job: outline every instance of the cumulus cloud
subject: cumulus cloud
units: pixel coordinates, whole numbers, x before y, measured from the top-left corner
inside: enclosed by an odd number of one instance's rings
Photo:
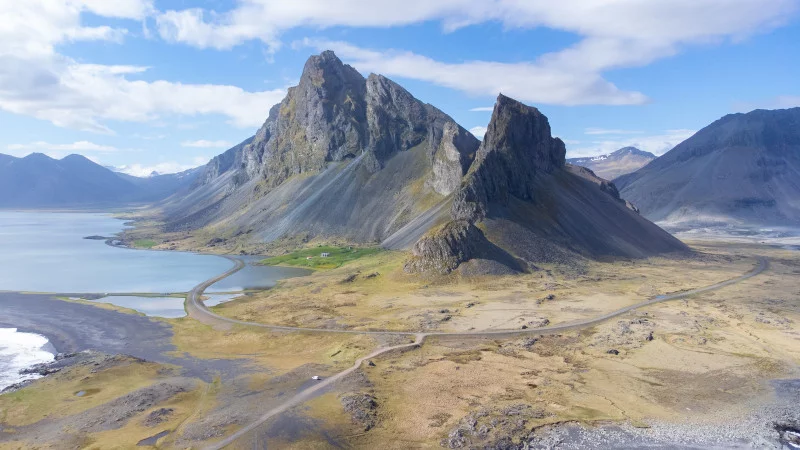
[[[603,78],[602,73],[611,69],[640,66],[679,53],[685,46],[719,42],[726,39],[738,39],[782,25],[798,9],[796,0],[620,0],[616,1],[576,0],[571,2],[500,0],[334,0],[307,0],[300,2],[277,0],[241,0],[230,11],[218,12],[198,8],[166,11],[156,17],[159,34],[167,40],[204,48],[228,49],[250,40],[261,40],[272,52],[281,46],[280,36],[284,31],[298,27],[390,27],[435,21],[446,31],[486,22],[498,22],[509,28],[529,28],[544,27],[574,33],[581,38],[575,45],[543,56],[535,62],[512,64],[483,61],[448,64],[403,51],[370,52],[339,43],[340,51],[347,51],[349,58],[367,70],[380,69],[382,73],[424,80],[470,93],[481,94],[502,92],[534,101],[558,104],[638,104],[647,100],[640,92],[621,90]]]
[[[269,109],[285,95],[284,89],[250,92],[235,86],[206,84],[188,84],[160,80],[149,82],[136,79],[149,68],[139,66],[86,64],[61,55],[56,50],[56,45],[79,40],[96,40],[117,41],[127,33],[127,29],[104,26],[90,27],[81,25],[81,14],[88,12],[107,18],[139,20],[155,12],[150,0],[123,0],[111,2],[104,0],[68,0],[57,2],[42,0],[27,0],[23,2],[1,2],[0,7],[3,24],[0,28],[0,109],[49,121],[58,126],[101,133],[113,133],[105,122],[111,121],[146,122],[167,115],[193,116],[203,114],[218,114],[227,117],[231,124],[242,127],[256,127],[261,124]]]
[[[185,141],[181,143],[181,147],[204,148],[229,148],[235,145],[227,141],[221,140],[212,141],[208,140],[198,140],[194,141]]]
[[[571,105],[594,104],[620,105],[639,104],[648,101],[643,93],[623,91],[601,78],[599,74],[570,68],[566,70],[541,60],[533,63],[504,63],[489,61],[468,61],[460,63],[444,63],[407,51],[363,49],[346,42],[312,40],[306,39],[295,44],[312,47],[317,50],[332,49],[341,57],[361,70],[379,73],[386,75],[425,81],[441,86],[458,90],[474,95],[495,95],[501,93],[526,102]]]
[[[569,158],[595,156],[610,153],[624,147],[631,146],[650,152],[658,156],[662,155],[693,135],[696,131],[684,129],[677,129],[673,130],[666,130],[660,134],[631,137],[625,137],[587,142],[581,142],[581,146],[574,147],[568,146],[567,153]]]
[[[468,130],[476,137],[482,140],[484,136],[487,131],[487,128],[483,126],[476,126]]]

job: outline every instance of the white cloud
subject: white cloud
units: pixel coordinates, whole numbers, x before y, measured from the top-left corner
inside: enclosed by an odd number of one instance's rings
[[[472,108],[468,111],[473,112],[493,112],[494,108],[493,106],[488,106],[484,107],[478,107]]]
[[[26,144],[12,144],[7,146],[7,150],[13,154],[21,154],[26,155],[32,152],[56,151],[61,152],[99,152],[106,153],[119,151],[119,149],[113,146],[101,145],[87,141],[79,141],[69,144],[55,144],[42,141],[38,141]]]
[[[639,134],[643,134],[643,131],[630,130],[618,129],[608,129],[591,127],[585,129],[584,134],[589,135],[622,135]]]
[[[484,136],[487,131],[487,128],[483,126],[476,126],[468,130],[476,137],[482,140]]]
[[[23,2],[0,1],[0,14],[3,18],[0,28],[0,109],[49,121],[58,126],[102,133],[113,133],[105,123],[110,120],[133,122],[153,121],[165,115],[193,116],[203,114],[219,114],[227,117],[234,126],[257,127],[262,123],[270,107],[281,100],[286,92],[282,89],[250,93],[236,86],[205,84],[184,84],[179,82],[161,81],[146,82],[135,78],[149,69],[141,66],[84,64],[59,54],[56,50],[57,45],[76,40],[104,40],[117,41],[127,33],[127,29],[104,26],[88,27],[81,25],[82,13],[89,12],[107,18],[139,20],[154,12],[151,0],[123,0],[111,2],[104,0],[27,0]]]
[[[631,146],[647,151],[659,156],[665,153],[694,134],[695,130],[677,129],[675,130],[666,130],[662,134],[631,137],[594,141],[577,148],[568,148],[567,153],[569,158],[580,157],[587,157],[610,153],[624,147]]]
[[[474,95],[495,95],[501,93],[525,102],[569,105],[594,104],[623,105],[644,103],[648,99],[640,92],[625,92],[600,77],[598,73],[590,73],[572,68],[563,69],[542,61],[531,63],[504,63],[488,61],[469,61],[461,63],[444,63],[411,52],[390,50],[380,51],[360,48],[345,42],[307,40],[296,44],[313,47],[318,50],[333,49],[337,54],[360,70],[380,73],[385,75],[425,81],[441,86],[458,90]]]
[[[715,43],[728,39],[736,40],[783,25],[797,10],[797,0],[578,0],[567,2],[540,0],[402,0],[308,0],[292,2],[281,0],[240,0],[233,9],[221,13],[197,8],[166,12],[157,16],[158,31],[164,39],[203,48],[228,49],[250,40],[260,40],[273,51],[281,46],[280,36],[284,31],[298,27],[390,27],[436,21],[447,31],[485,22],[499,22],[508,28],[528,28],[545,27],[577,34],[581,38],[575,45],[541,57],[537,61],[514,64],[481,61],[447,64],[407,52],[370,52],[340,43],[340,51],[348,51],[347,57],[366,70],[380,69],[382,73],[427,81],[471,93],[496,95],[498,91],[523,99],[556,104],[637,104],[646,101],[644,94],[621,90],[603,78],[602,73],[612,69],[645,65],[655,60],[677,54],[686,46]]]
[[[181,147],[206,148],[229,148],[235,145],[227,141],[221,140],[214,141],[206,140],[198,140],[194,141],[185,141],[181,143]]]

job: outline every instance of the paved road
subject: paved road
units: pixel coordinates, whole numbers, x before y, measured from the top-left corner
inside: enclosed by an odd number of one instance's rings
[[[242,321],[217,315],[209,310],[199,298],[208,287],[240,270],[244,267],[244,262],[238,258],[225,256],[235,264],[230,270],[198,285],[187,294],[186,311],[192,317],[206,324],[234,324],[259,327],[279,331],[296,331],[322,333],[359,334],[397,336],[414,336],[414,342],[388,347],[382,347],[357,360],[353,366],[314,385],[301,391],[274,408],[268,411],[258,419],[230,436],[205,448],[212,450],[222,449],[256,428],[271,418],[310,399],[316,393],[348,375],[359,368],[364,361],[392,351],[402,350],[422,345],[425,339],[430,336],[442,338],[453,337],[457,338],[488,337],[500,338],[534,334],[538,335],[559,333],[572,330],[587,328],[634,310],[663,302],[687,298],[695,295],[712,291],[744,281],[761,273],[769,267],[769,261],[765,258],[759,258],[756,266],[750,271],[740,276],[712,285],[678,293],[658,296],[620,309],[604,315],[589,319],[546,327],[521,330],[506,330],[455,332],[411,332],[340,330],[282,326]]]

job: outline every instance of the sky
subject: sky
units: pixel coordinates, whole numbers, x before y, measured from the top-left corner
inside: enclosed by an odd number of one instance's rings
[[[569,157],[598,155],[631,145],[660,155],[711,122],[729,113],[800,106],[800,0],[461,0],[0,0],[0,152],[20,157],[36,151],[58,158],[75,152],[135,175],[175,172],[197,166],[255,133],[271,109],[299,79],[306,58],[329,49],[365,75],[378,72],[400,83],[418,98],[438,107],[480,138],[490,118],[494,100],[499,92],[538,108],[548,116],[554,134],[566,142]]]

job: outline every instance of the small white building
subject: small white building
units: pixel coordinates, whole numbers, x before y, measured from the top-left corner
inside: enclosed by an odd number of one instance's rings
[[[321,257],[324,258],[325,258],[329,257],[329,253],[325,252],[323,252],[322,254],[321,252]]]

